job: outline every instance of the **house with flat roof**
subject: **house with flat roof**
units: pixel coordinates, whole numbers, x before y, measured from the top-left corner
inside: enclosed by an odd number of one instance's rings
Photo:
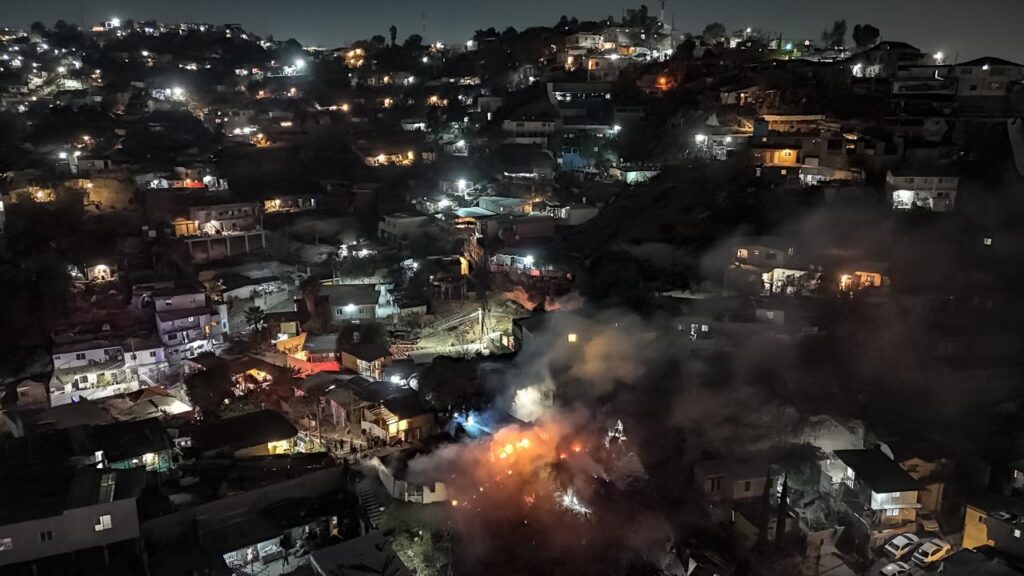
[[[136,502],[146,484],[144,469],[114,470],[85,467],[48,469],[26,477],[23,470],[6,470],[0,477],[0,492],[8,496],[0,510],[0,572],[6,572],[11,566],[134,540],[140,538],[139,517]]]

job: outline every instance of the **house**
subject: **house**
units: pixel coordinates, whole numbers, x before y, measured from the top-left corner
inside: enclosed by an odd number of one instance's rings
[[[775,494],[781,476],[779,469],[775,466],[761,462],[715,460],[698,463],[694,469],[694,477],[697,484],[701,487],[705,500],[712,503],[729,503],[740,500],[762,497],[767,482],[770,494]]]
[[[916,207],[935,212],[953,211],[959,186],[959,178],[953,170],[940,167],[915,167],[908,166],[887,171],[885,188],[890,195],[893,209],[902,210],[909,210]]]
[[[287,289],[286,284],[277,276],[250,277],[242,274],[230,273],[218,275],[214,282],[220,288],[222,301],[227,302],[235,300],[248,299],[258,296],[276,292],[280,292]]]
[[[193,206],[189,208],[187,217],[177,218],[173,222],[175,236],[180,237],[238,234],[259,229],[260,205],[254,202],[235,203]]]
[[[379,443],[409,442],[425,438],[437,432],[435,413],[424,403],[415,390],[406,385],[382,381],[372,381],[362,376],[348,376],[340,374],[330,374],[317,379],[316,387],[323,389],[326,409],[323,418],[337,427],[360,431],[365,439]]]
[[[289,213],[315,210],[318,206],[316,197],[309,195],[284,195],[262,201],[265,214],[280,213]]]
[[[178,217],[171,222],[175,236],[181,238],[186,244],[193,259],[198,262],[206,262],[264,249],[266,246],[259,203],[252,202],[198,205],[189,207],[186,215]]]
[[[303,350],[306,354],[306,360],[313,363],[324,362],[333,362],[337,361],[337,334],[324,334],[316,336],[311,336],[307,337],[303,346]]]
[[[327,298],[331,311],[332,318],[336,321],[372,321],[388,318],[396,313],[392,297],[386,285],[356,284],[349,285],[331,285],[323,286],[320,291],[321,295]]]
[[[286,417],[276,411],[264,409],[203,424],[192,436],[192,444],[198,453],[204,456],[212,456],[224,453],[240,458],[292,453],[298,430],[290,423]]]
[[[145,485],[145,473],[143,469],[120,470],[61,467],[41,470],[33,469],[34,474],[25,477],[25,470],[4,470],[0,479],[0,491],[9,496],[0,510],[0,571],[14,570],[12,566],[57,556],[110,546],[116,543],[139,540],[140,534],[137,501]]]
[[[958,81],[957,97],[963,99],[968,99],[978,97],[1005,97],[1012,89],[1014,85],[1024,81],[1024,66],[1015,62],[993,57],[983,57],[956,64],[950,72]]]
[[[223,342],[223,334],[227,332],[227,312],[225,304],[220,304],[215,307],[209,305],[205,291],[198,285],[193,286],[179,286],[155,289],[151,295],[155,310],[156,323],[158,334],[166,349],[166,357],[172,365],[206,352],[213,352],[214,346]]]
[[[168,472],[174,467],[174,445],[166,429],[157,417],[120,422],[90,428],[89,434],[99,466],[115,469],[129,469],[143,466],[147,471]]]
[[[565,41],[566,48],[582,48],[588,50],[599,49],[603,43],[603,38],[600,34],[580,32],[566,36]]]
[[[477,206],[482,209],[487,210],[496,214],[528,214],[532,212],[533,203],[531,199],[499,197],[495,196],[484,196],[477,199]]]
[[[54,369],[49,386],[51,407],[86,399],[93,400],[130,392],[162,382],[169,372],[169,364],[166,359],[164,345],[152,339],[129,338],[123,341],[93,340],[75,342],[59,343],[54,347],[53,360]]]
[[[965,506],[963,548],[975,550],[988,547],[1005,554],[1017,557],[1024,557],[1024,504],[1024,500],[1011,496],[992,495],[967,500]]]
[[[412,572],[406,567],[401,558],[394,550],[388,540],[377,530],[366,535],[313,552],[310,558],[310,565],[315,576],[340,576],[348,574],[364,576],[412,576]]]
[[[920,506],[918,501],[919,483],[887,455],[878,449],[835,450],[834,458],[827,461],[824,471],[830,476],[833,486],[849,488],[856,502],[866,510],[861,516],[872,528],[891,527],[914,523]]]
[[[430,449],[437,446],[436,441],[433,446],[425,447],[416,447],[392,453],[379,458],[374,457],[378,477],[385,489],[391,497],[398,501],[427,504],[449,501],[446,484],[437,480],[426,485],[408,479],[409,462],[413,459],[430,453]],[[451,440],[450,436],[446,439]]]
[[[660,174],[660,168],[656,166],[651,165],[620,163],[610,167],[609,172],[609,176],[628,185],[634,185],[647,182],[654,178]]]
[[[946,496],[946,483],[954,477],[954,464],[946,444],[937,442],[901,440],[897,439],[879,442],[879,449],[885,453],[896,462],[920,485],[918,500],[923,511],[937,513],[941,512]]]
[[[380,380],[383,376],[384,367],[389,361],[391,357],[387,344],[383,343],[371,343],[358,342],[350,344],[343,345],[341,349],[341,367],[356,372],[365,377]]]
[[[522,110],[514,114],[511,118],[502,121],[502,130],[505,134],[504,141],[517,144],[533,144],[547,147],[551,137],[559,127],[557,112],[548,109],[545,102],[545,108],[540,110]]]
[[[415,240],[425,232],[431,222],[431,217],[420,214],[396,213],[383,216],[383,220],[378,225],[378,235],[381,240],[391,244],[403,244]]]
[[[899,68],[903,66],[916,64],[927,57],[919,49],[905,42],[891,41],[884,41],[851,56],[846,62],[854,76],[858,78],[890,78],[896,75]]]
[[[358,522],[344,498],[318,497],[313,498],[294,498],[271,505],[261,510],[239,515],[233,515],[227,524],[202,532],[202,549],[221,556],[223,562],[222,569],[226,567],[235,574],[287,574],[292,568],[308,565],[310,552],[339,539],[358,535]]]

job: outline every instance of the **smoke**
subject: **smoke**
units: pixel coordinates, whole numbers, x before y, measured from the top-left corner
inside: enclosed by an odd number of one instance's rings
[[[548,313],[539,325],[528,326],[521,352],[506,370],[493,374],[495,387],[506,391],[497,403],[530,423],[505,426],[488,435],[446,446],[409,462],[410,480],[421,483],[444,482],[453,501],[447,512],[460,541],[460,559],[478,569],[491,563],[503,574],[501,562],[510,562],[523,572],[551,569],[544,563],[576,558],[570,574],[602,574],[637,561],[662,568],[677,566],[675,542],[680,521],[703,525],[706,520],[692,491],[686,491],[694,461],[710,456],[725,457],[782,444],[799,437],[803,420],[794,408],[772,401],[767,390],[793,358],[785,339],[741,336],[737,345],[744,353],[732,358],[691,356],[685,352],[693,343],[679,316],[642,317],[626,311],[610,310],[592,314]],[[726,307],[709,300],[693,313],[716,315]],[[507,546],[523,551],[513,560],[506,557]]]

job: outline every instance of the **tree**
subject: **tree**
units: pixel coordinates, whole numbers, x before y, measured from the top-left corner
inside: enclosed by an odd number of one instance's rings
[[[518,31],[513,27],[509,26],[501,33],[501,38],[504,40],[509,40],[513,39],[518,35]]]
[[[41,36],[45,34],[47,30],[46,26],[40,21],[36,21],[31,24],[30,29],[31,33],[35,35]]]
[[[378,49],[386,46],[386,39],[381,35],[375,35],[370,38],[370,43],[373,47]]]
[[[397,27],[393,24],[389,27],[390,41],[393,47],[397,45],[396,41],[397,37]]]
[[[826,29],[822,34],[822,40],[828,48],[841,48],[845,46],[845,41],[847,33],[847,23],[845,19],[835,20],[832,26],[831,30]]]
[[[556,28],[565,29],[569,27],[569,20],[568,16],[563,14],[560,17],[556,24]]]
[[[232,385],[231,377],[225,362],[215,362],[206,369],[192,374],[185,378],[185,384],[190,401],[202,414],[212,416],[218,414],[223,406],[225,401],[232,397]]]
[[[263,329],[265,322],[265,313],[263,309],[256,305],[252,305],[246,309],[244,313],[247,326],[254,332],[258,332]]]
[[[704,41],[708,43],[715,43],[721,41],[727,34],[725,25],[719,22],[712,22],[706,26],[702,34]]]
[[[878,43],[880,36],[880,30],[876,27],[870,24],[858,24],[854,26],[852,37],[857,48],[861,49],[868,48]]]
[[[404,41],[403,46],[406,48],[420,48],[423,43],[423,37],[418,34],[412,34]]]

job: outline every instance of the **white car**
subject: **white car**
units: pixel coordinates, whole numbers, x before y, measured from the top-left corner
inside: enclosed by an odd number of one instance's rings
[[[917,521],[923,530],[927,532],[940,533],[940,527],[938,521],[934,515],[926,512],[917,514]]]
[[[883,576],[909,576],[911,568],[907,563],[901,562],[894,562],[887,565],[880,570],[880,574]]]
[[[927,541],[918,548],[913,555],[912,560],[915,564],[924,567],[940,560],[946,556],[951,552],[952,546],[943,540],[939,539],[933,539]]]
[[[884,546],[883,550],[884,554],[894,560],[898,560],[908,554],[918,544],[920,539],[916,535],[907,533],[899,535],[892,539]]]

